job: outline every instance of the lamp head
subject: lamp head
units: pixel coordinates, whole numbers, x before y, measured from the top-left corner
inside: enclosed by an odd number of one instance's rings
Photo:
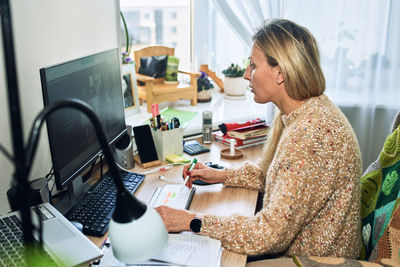
[[[152,208],[147,207],[131,195],[126,191],[127,194],[120,194],[117,197],[116,207],[109,227],[109,233],[113,251],[115,258],[124,263],[129,264],[142,262],[156,256],[163,248],[166,244],[168,239],[168,234],[164,224],[159,214]]]

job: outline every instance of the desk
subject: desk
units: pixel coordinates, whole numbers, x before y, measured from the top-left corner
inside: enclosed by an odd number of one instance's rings
[[[236,213],[248,216],[254,215],[258,195],[258,191],[241,188],[225,187],[221,184],[216,184],[208,187],[196,186],[196,191],[189,210],[206,214],[225,215],[229,215]],[[262,145],[255,146],[243,149],[244,157],[236,160],[228,160],[220,158],[220,150],[227,147],[215,141],[210,145],[204,145],[210,148],[210,152],[195,156],[199,161],[204,162],[211,161],[222,165],[227,168],[240,166],[243,161],[248,160],[254,162],[262,155]],[[158,178],[160,174],[158,173],[147,174],[142,186],[136,191],[135,196],[139,199],[146,203],[150,200],[153,193],[157,186],[162,186],[167,184]],[[246,255],[239,254],[224,250],[222,255],[221,266],[245,266],[247,257]],[[182,176],[182,172],[183,166],[175,166],[175,167],[161,174],[168,179],[175,179]],[[100,246],[104,239],[95,237],[88,236],[96,245]],[[147,170],[137,166],[130,171],[139,172],[143,172]]]

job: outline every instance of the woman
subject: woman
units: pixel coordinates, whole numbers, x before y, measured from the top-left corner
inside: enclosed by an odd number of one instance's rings
[[[261,27],[253,37],[254,41],[249,65],[246,70],[244,77],[248,81],[257,103],[273,102],[278,108],[262,160],[258,165],[244,163],[240,168],[219,170],[209,168],[199,162],[189,174],[190,178],[186,186],[191,187],[194,180],[198,179],[208,182],[255,189],[264,191],[263,208],[253,217],[234,215],[228,217],[204,215],[182,210],[177,210],[163,206],[157,208],[169,232],[191,230],[221,240],[224,247],[234,252],[250,255],[268,254],[329,256],[353,258],[358,257],[360,244],[360,191],[361,159],[358,143],[352,128],[343,114],[323,93],[325,88],[325,80],[319,62],[319,53],[315,39],[308,30],[290,21],[280,19],[268,23]],[[188,173],[188,166],[184,166],[183,177]]]

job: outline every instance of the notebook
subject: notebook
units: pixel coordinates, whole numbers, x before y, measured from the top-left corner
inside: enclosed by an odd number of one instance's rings
[[[182,184],[174,184],[170,185],[166,185],[162,187],[158,187],[155,191],[151,199],[148,204],[151,207],[157,207],[163,205],[169,206],[178,209],[189,209],[194,194],[196,189],[193,186],[190,190],[186,187],[182,188]]]
[[[210,237],[193,234],[187,232],[179,234],[169,234],[168,243],[161,252],[150,260],[133,265],[135,266],[202,266],[219,267],[221,263],[222,254],[221,241],[210,238]],[[113,254],[111,241],[108,237],[104,243],[102,250],[105,256],[99,261],[97,266],[133,266],[131,265],[126,265],[115,258]]]
[[[32,218],[34,225],[38,225],[39,219],[42,221],[43,229],[42,233],[44,248],[57,265],[66,266],[74,266],[80,264],[89,263],[94,260],[99,258],[103,255],[99,248],[84,235],[80,231],[49,203],[45,203],[34,207],[32,207]],[[22,234],[19,230],[21,217],[19,212],[11,212],[6,215],[0,216],[0,220],[7,224],[13,223],[13,230],[11,234],[17,239],[22,238]],[[3,230],[9,232],[5,234],[10,236],[10,231],[0,228],[0,235]],[[2,239],[0,243],[7,242],[6,240]]]

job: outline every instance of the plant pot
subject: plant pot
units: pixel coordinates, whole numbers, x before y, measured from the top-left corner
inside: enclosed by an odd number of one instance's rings
[[[225,77],[224,84],[224,90],[226,95],[235,96],[240,96],[244,95],[247,89],[248,81],[247,81],[242,77]]]
[[[211,96],[211,90],[203,90],[197,93],[198,102],[202,103],[203,102],[210,102],[212,97]]]

